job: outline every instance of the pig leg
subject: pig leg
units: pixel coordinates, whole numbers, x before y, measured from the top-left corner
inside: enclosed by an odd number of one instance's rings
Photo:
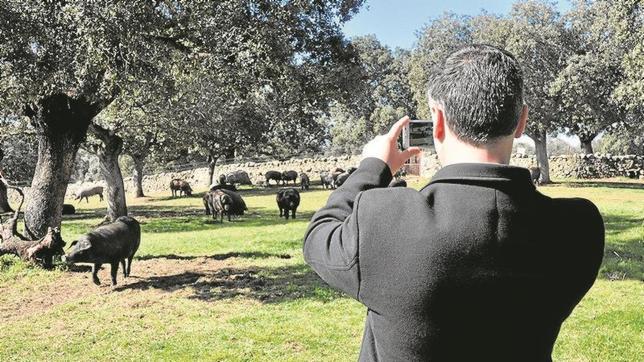
[[[131,269],[131,265],[133,257],[133,255],[132,255],[128,257],[127,264],[127,277],[129,277]]]
[[[128,275],[127,274],[126,264],[126,260],[125,258],[120,261],[123,271],[122,269],[123,276],[125,279]]]
[[[296,208],[292,210],[292,218],[295,219],[296,217]]]
[[[118,270],[119,265],[119,261],[117,260],[116,262],[112,262],[111,265],[111,271],[110,269],[111,275],[111,281],[113,286],[117,284],[116,282],[116,278]]]
[[[286,209],[285,208],[284,215],[284,216],[286,219],[287,221],[289,218],[290,210]]]
[[[100,285],[100,281],[97,275],[99,268],[100,270],[101,264],[99,263],[94,263],[93,267],[92,268],[92,276],[94,284],[99,285]]]
[[[283,209],[280,207],[279,206],[280,215],[278,216],[282,217],[283,215]]]

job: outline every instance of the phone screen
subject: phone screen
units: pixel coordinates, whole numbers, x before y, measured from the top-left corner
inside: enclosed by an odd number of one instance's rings
[[[404,149],[411,147],[426,147],[432,145],[433,143],[432,125],[430,121],[424,120],[412,120],[409,125],[404,128],[403,134],[402,145]]]

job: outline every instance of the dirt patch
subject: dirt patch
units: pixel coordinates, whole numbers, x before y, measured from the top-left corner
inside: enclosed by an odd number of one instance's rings
[[[230,260],[219,260],[207,257],[197,257],[189,259],[173,259],[159,258],[144,260],[134,260],[130,278],[123,278],[121,268],[117,277],[117,287],[110,286],[110,266],[105,264],[98,274],[101,284],[99,287],[93,284],[91,276],[91,267],[84,265],[75,266],[68,271],[48,281],[40,283],[33,283],[27,282],[10,293],[0,292],[0,320],[13,320],[28,317],[46,311],[59,305],[90,296],[111,293],[116,291],[127,290],[129,285],[133,284],[138,285],[143,282],[158,279],[165,281],[164,288],[155,288],[151,283],[149,289],[155,293],[162,294],[160,290],[170,291],[182,289],[193,280],[198,279],[200,275],[218,270],[229,265]]]
[[[164,298],[184,298],[208,302],[212,302],[239,297],[253,299],[261,303],[272,303],[310,297],[326,300],[333,297],[331,293],[317,293],[324,284],[320,278],[304,265],[299,264],[276,267],[263,267],[259,266],[239,267],[239,258],[260,256],[287,259],[291,257],[286,254],[242,253],[230,253],[210,256],[178,256],[150,257],[133,261],[131,277],[123,278],[121,269],[117,278],[117,286],[110,286],[110,266],[105,264],[98,274],[101,286],[93,285],[90,266],[78,265],[63,273],[53,274],[51,279],[38,279],[34,281],[18,280],[20,284],[0,292],[0,320],[10,321],[26,318],[48,311],[60,305],[75,303],[84,304],[83,300],[113,294],[121,304],[129,308],[146,308]]]

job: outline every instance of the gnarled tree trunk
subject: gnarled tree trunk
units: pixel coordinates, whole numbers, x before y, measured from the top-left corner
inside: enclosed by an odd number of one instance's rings
[[[580,143],[581,151],[586,154],[593,154],[593,148],[592,144],[593,140],[597,137],[597,133],[595,133],[589,130],[585,130],[587,131],[582,131],[577,133],[578,136],[580,140]]]
[[[25,215],[25,223],[28,235],[34,239],[45,236],[49,227],[59,227],[62,219],[62,207],[69,180],[73,170],[75,157],[81,143],[85,138],[88,126],[101,108],[98,104],[89,102],[85,98],[75,99],[63,94],[55,94],[42,99],[35,106],[27,108],[25,112],[30,119],[37,132],[38,142],[38,159],[30,190],[28,194]]]
[[[8,199],[6,182],[4,182],[4,179],[1,168],[0,171],[0,178],[3,182],[0,182],[0,213],[8,212],[12,212],[13,211],[8,203]],[[4,156],[4,154],[1,148],[0,149],[0,162],[1,162]]]
[[[588,140],[585,139],[581,140],[581,149],[583,153],[588,154],[593,154],[592,139]]]
[[[218,157],[209,154],[208,159],[208,168],[209,166],[208,181],[207,186],[210,187],[214,182],[214,174]]]
[[[0,182],[0,213],[11,212],[13,212],[13,210],[10,206],[8,202],[8,198],[6,182],[5,184],[4,179],[1,169],[0,171],[0,178],[3,182]]]
[[[141,197],[145,197],[142,182],[143,182],[145,157],[144,155],[136,154],[131,155],[134,164],[133,173],[133,184],[135,192],[135,197],[139,198]]]
[[[535,152],[536,156],[537,164],[540,169],[540,184],[546,184],[551,182],[549,171],[549,162],[547,148],[547,133],[544,131],[539,131],[529,135],[535,143]]]
[[[127,215],[127,209],[123,179],[118,160],[123,148],[123,140],[113,132],[95,124],[91,124],[90,129],[95,137],[100,140],[100,145],[92,147],[99,159],[99,166],[102,174],[107,184],[107,212],[106,219],[113,222],[119,217]]]

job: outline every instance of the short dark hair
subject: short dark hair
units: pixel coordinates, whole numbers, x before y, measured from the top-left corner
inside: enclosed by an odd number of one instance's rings
[[[428,92],[429,98],[442,105],[448,126],[460,139],[471,144],[478,145],[492,142],[499,137],[509,135],[516,129],[523,106],[523,75],[519,64],[512,54],[502,49],[489,45],[478,44],[465,47],[449,55],[442,67],[434,70],[430,80]]]

